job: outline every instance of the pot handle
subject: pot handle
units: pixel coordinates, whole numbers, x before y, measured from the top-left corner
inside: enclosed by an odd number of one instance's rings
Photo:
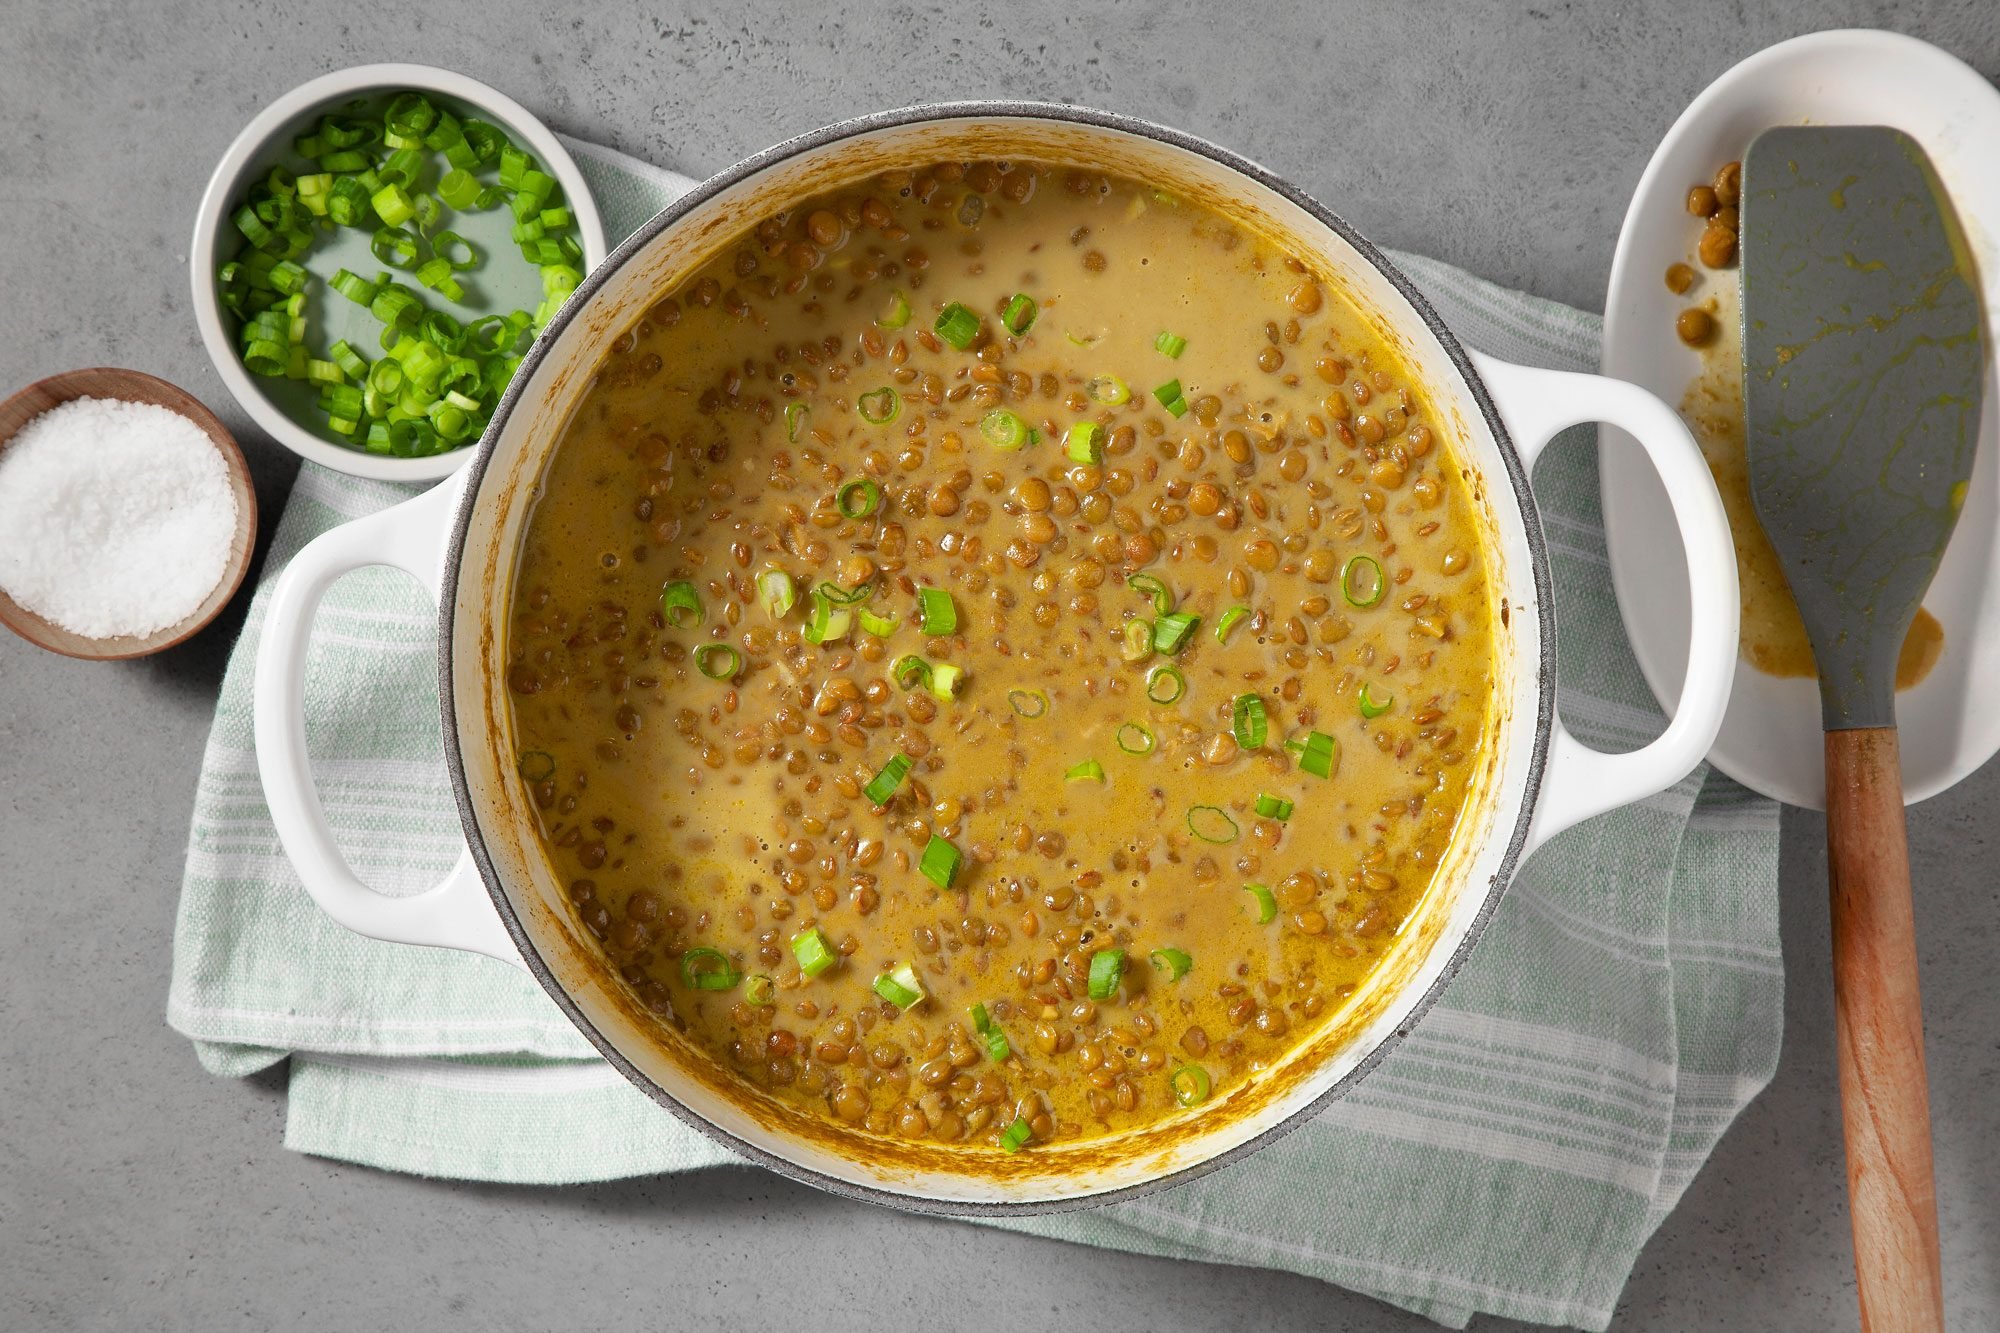
[[[338,923],[364,936],[387,941],[462,949],[521,965],[520,954],[497,914],[468,851],[462,851],[450,872],[436,885],[413,896],[393,897],[377,892],[356,876],[339,851],[315,789],[305,735],[304,698],[306,656],[319,605],[327,589],[344,574],[373,564],[399,568],[415,577],[437,599],[441,583],[445,537],[464,482],[454,478],[415,498],[327,531],[300,550],[277,581],[265,613],[253,679],[253,716],[256,756],[267,803],[282,846],[308,894]]]
[[[1527,842],[1530,849],[1587,818],[1664,790],[1695,768],[1714,743],[1726,709],[1738,651],[1739,613],[1736,559],[1729,525],[1715,482],[1687,427],[1665,403],[1639,387],[1603,376],[1525,367],[1475,353],[1471,354],[1529,472],[1545,447],[1563,429],[1590,421],[1611,424],[1628,433],[1647,452],[1665,487],[1684,546],[1690,578],[1692,614],[1687,667],[1666,731],[1651,743],[1630,753],[1609,754],[1586,746],[1555,718],[1545,780]]]

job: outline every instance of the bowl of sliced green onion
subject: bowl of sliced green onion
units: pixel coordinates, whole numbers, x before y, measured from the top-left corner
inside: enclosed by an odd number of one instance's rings
[[[303,457],[344,472],[388,480],[427,480],[447,475],[468,458],[527,348],[606,250],[601,219],[577,165],[551,131],[513,100],[465,75],[419,65],[381,64],[333,72],[297,87],[264,110],[237,136],[212,175],[198,212],[191,254],[193,298],[203,341],[225,383],[257,425]]]

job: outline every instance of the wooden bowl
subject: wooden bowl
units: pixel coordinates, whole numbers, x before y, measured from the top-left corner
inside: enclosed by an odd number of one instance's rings
[[[237,522],[223,576],[198,608],[184,620],[143,636],[88,637],[74,633],[19,605],[0,588],[0,624],[37,646],[71,657],[94,660],[120,660],[149,655],[183,642],[211,622],[241,586],[251,559],[257,523],[256,502],[247,464],[230,432],[200,401],[179,388],[150,374],[119,368],[92,368],[68,372],[37,381],[0,402],[0,453],[30,420],[63,403],[86,397],[155,405],[169,409],[193,422],[207,434],[224,459],[237,507]]]

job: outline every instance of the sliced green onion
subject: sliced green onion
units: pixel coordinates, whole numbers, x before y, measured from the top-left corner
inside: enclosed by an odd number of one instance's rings
[[[1364,609],[1377,605],[1385,596],[1387,583],[1380,563],[1368,555],[1356,555],[1347,561],[1341,573],[1341,588],[1346,601],[1352,606]]]
[[[770,976],[763,974],[756,974],[749,977],[745,986],[744,997],[750,1004],[761,1007],[770,1007],[776,1004],[775,983]]]
[[[671,627],[682,630],[692,629],[706,618],[698,592],[691,581],[677,580],[665,584],[661,596],[662,614]]]
[[[820,583],[814,594],[837,606],[850,606],[865,602],[872,596],[875,586],[871,583],[864,583],[852,589],[846,589],[830,581]]]
[[[416,237],[400,226],[385,226],[375,232],[371,240],[371,250],[377,260],[393,268],[407,270],[415,268],[419,250]]]
[[[1199,625],[1201,617],[1192,613],[1170,612],[1158,617],[1154,624],[1153,645],[1156,650],[1168,654],[1178,653],[1194,634]]]
[[[1018,414],[1003,408],[997,408],[982,416],[980,427],[982,435],[997,448],[1010,451],[1021,447],[1028,442],[1029,430],[1027,423]]]
[[[1288,820],[1292,816],[1295,806],[1291,800],[1266,793],[1260,793],[1255,797],[1254,809],[1259,817],[1272,819],[1282,822]]]
[[[920,621],[922,633],[934,637],[949,635],[957,629],[957,615],[954,601],[949,591],[928,587],[919,588]]]
[[[1249,607],[1238,605],[1226,609],[1218,619],[1214,632],[1217,643],[1225,643],[1231,629],[1250,614]]]
[[[812,613],[802,635],[807,641],[816,645],[838,642],[845,638],[852,624],[854,614],[845,606],[838,606],[821,591],[815,591],[812,596]]]
[[[1377,701],[1372,695],[1370,683],[1364,682],[1360,688],[1358,696],[1358,707],[1361,717],[1368,719],[1374,719],[1385,713],[1393,706],[1394,701],[1393,694]]]
[[[929,686],[931,694],[940,701],[949,702],[955,697],[963,674],[963,669],[953,664],[941,663],[932,666]]]
[[[1106,780],[1105,770],[1097,760],[1089,759],[1070,767],[1065,774],[1065,781],[1071,782],[1088,780],[1102,782]]]
[[[879,615],[865,606],[858,606],[854,612],[856,621],[862,631],[878,638],[885,638],[890,636],[898,626],[898,618],[892,615]]]
[[[835,497],[836,507],[843,516],[850,519],[862,519],[873,515],[881,503],[882,493],[880,486],[873,479],[860,478],[847,481],[838,488]]]
[[[1239,748],[1246,750],[1253,750],[1262,747],[1267,738],[1267,717],[1265,705],[1260,695],[1252,692],[1237,695],[1232,706],[1233,732]]]
[[[901,688],[928,687],[932,672],[931,664],[924,659],[913,654],[907,654],[893,661],[890,668],[891,676]]]
[[[1178,1105],[1185,1108],[1191,1108],[1205,1102],[1212,1093],[1212,1079],[1204,1067],[1190,1064],[1178,1067],[1170,1077],[1170,1086]]]
[[[1129,576],[1126,583],[1132,590],[1150,598],[1157,613],[1167,613],[1172,609],[1174,601],[1171,591],[1162,579],[1152,574],[1139,573]]]
[[[708,642],[697,647],[692,654],[698,671],[705,677],[714,680],[731,680],[742,671],[743,664],[742,654],[733,645],[716,642]]]
[[[795,402],[787,405],[784,411],[784,418],[788,442],[796,442],[802,425],[809,412],[809,406],[803,403]]]
[[[371,196],[371,202],[378,216],[387,227],[394,228],[411,219],[416,214],[416,205],[408,192],[400,184],[390,183],[375,191]]]
[[[934,324],[934,331],[943,340],[959,351],[968,350],[978,338],[980,330],[980,320],[976,313],[960,303],[954,302],[947,305],[940,314]]]
[[[872,988],[877,995],[906,1012],[926,999],[926,993],[919,978],[913,968],[906,964],[901,964],[889,972],[878,975],[873,982]]]
[[[909,322],[912,312],[910,304],[905,294],[898,289],[892,293],[882,315],[878,316],[875,322],[878,327],[891,330],[904,327]]]
[[[1008,1153],[1018,1152],[1031,1140],[1033,1132],[1032,1127],[1027,1119],[1018,1117],[1006,1128],[1001,1137],[1001,1147]]]
[[[1155,666],[1147,675],[1146,694],[1149,700],[1157,704],[1165,705],[1175,702],[1184,695],[1186,688],[1185,675],[1172,665]]]
[[[877,425],[891,424],[901,413],[901,395],[892,387],[884,386],[859,395],[856,401],[857,411],[864,421]]]
[[[1268,886],[1260,884],[1245,884],[1244,889],[1255,901],[1258,924],[1267,924],[1277,917],[1278,908],[1275,896]]]
[[[1074,462],[1086,465],[1096,465],[1102,461],[1103,430],[1096,422],[1078,422],[1070,428],[1066,435],[1066,454]]]
[[[1188,953],[1178,948],[1169,947],[1155,950],[1148,957],[1154,969],[1164,974],[1167,980],[1175,981],[1186,975],[1192,964],[1192,958]]]
[[[1012,1053],[1011,1045],[1004,1031],[997,1026],[991,1026],[981,1035],[990,1059],[997,1063],[1003,1063],[1011,1057]]]
[[[948,840],[933,834],[930,838],[921,856],[919,866],[920,872],[940,889],[950,890],[963,860],[961,851]]]
[[[1235,841],[1240,835],[1240,829],[1233,817],[1221,807],[1212,805],[1196,805],[1189,809],[1186,822],[1191,834],[1201,841],[1216,845],[1224,845]]]
[[[1123,642],[1122,657],[1126,662],[1137,662],[1152,654],[1154,623],[1144,619],[1136,618],[1126,624],[1122,633]]]
[[[1301,768],[1321,778],[1329,778],[1337,761],[1337,746],[1332,736],[1316,731],[1310,731],[1305,739],[1287,742],[1285,749],[1299,755]]]
[[[885,806],[893,796],[912,767],[912,760],[900,753],[891,757],[864,788],[864,794],[875,807]]]
[[[1047,714],[1051,703],[1043,691],[1017,688],[1009,691],[1007,698],[1014,711],[1020,716],[1030,719],[1039,719]]]
[[[479,252],[471,243],[452,231],[442,231],[432,238],[431,247],[434,255],[446,261],[453,271],[468,271],[479,263]]]
[[[528,782],[537,783],[546,781],[553,776],[556,770],[556,763],[552,756],[543,751],[530,750],[521,752],[517,760],[517,770],[522,778]]]
[[[1018,293],[1007,302],[1001,320],[1010,333],[1018,336],[1024,334],[1035,321],[1038,314],[1038,304],[1026,294]]]
[[[733,988],[742,976],[725,954],[713,948],[699,947],[684,951],[679,964],[683,982],[692,989],[711,991],[725,991]]]
[[[802,971],[807,977],[816,977],[831,968],[837,960],[837,956],[820,930],[814,926],[795,936],[791,941],[791,948]]]
[[[767,570],[757,575],[756,586],[759,603],[763,610],[774,619],[783,618],[796,603],[796,589],[790,574],[781,570]]]
[[[1088,383],[1087,391],[1092,400],[1110,406],[1122,405],[1130,400],[1131,394],[1128,384],[1117,376],[1108,374],[1092,378]]]
[[[1177,359],[1181,356],[1187,345],[1187,340],[1170,332],[1161,332],[1156,338],[1154,346],[1157,351],[1170,358]]]
[[[376,285],[343,268],[338,270],[330,281],[330,285],[341,294],[358,304],[366,306],[373,302],[377,293]]]
[[[1126,952],[1122,949],[1112,948],[1096,951],[1091,958],[1088,977],[1088,996],[1093,1000],[1108,1000],[1115,996],[1122,979],[1126,964]]]
[[[1184,416],[1188,410],[1181,382],[1176,378],[1156,387],[1153,391],[1153,395],[1163,408],[1176,418]]]
[[[1151,754],[1158,744],[1153,732],[1141,724],[1128,722],[1121,725],[1116,734],[1116,742],[1120,750],[1127,754],[1142,756]]]

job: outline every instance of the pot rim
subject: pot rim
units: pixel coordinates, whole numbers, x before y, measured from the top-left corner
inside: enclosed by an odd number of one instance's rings
[[[918,104],[839,121],[785,140],[713,175],[673,201],[621,243],[588,275],[528,351],[496,409],[474,456],[460,473],[463,487],[447,537],[440,590],[438,678],[445,760],[467,845],[487,893],[528,969],[570,1022],[627,1080],[685,1124],[740,1156],[789,1179],[844,1197],[925,1215],[981,1218],[1055,1214],[1123,1202],[1187,1183],[1248,1157],[1322,1112],[1376,1068],[1436,1002],[1482,936],[1520,863],[1542,792],[1555,713],[1556,649],[1552,574],[1546,544],[1524,465],[1492,397],[1466,349],[1408,277],[1340,216],[1272,170],[1204,139],[1139,118],[1085,107],[1023,100],[968,100]],[[583,1012],[543,958],[501,885],[466,779],[453,687],[454,629],[463,556],[477,497],[507,420],[556,341],[621,267],[689,213],[724,191],[794,157],[878,131],[922,123],[978,119],[1048,119],[1147,139],[1208,159],[1275,193],[1339,237],[1389,282],[1427,328],[1461,377],[1490,433],[1520,512],[1536,601],[1540,640],[1534,733],[1512,831],[1481,902],[1451,956],[1399,1025],[1340,1078],[1269,1128],[1208,1158],[1116,1189],[1046,1200],[990,1201],[953,1199],[845,1180],[777,1155],[705,1119],[671,1095],[624,1056]]]

